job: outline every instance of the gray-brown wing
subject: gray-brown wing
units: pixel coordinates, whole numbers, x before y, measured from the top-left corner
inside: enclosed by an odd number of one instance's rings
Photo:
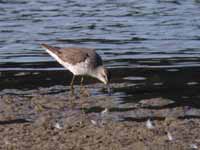
[[[43,47],[49,50],[55,54],[61,59],[64,61],[74,65],[78,63],[83,62],[88,58],[89,58],[89,64],[94,68],[100,65],[102,65],[102,60],[100,56],[95,52],[95,50],[87,48],[61,48],[52,46],[45,44],[41,44],[42,46]]]
[[[102,65],[102,60],[100,56],[94,51],[96,50],[85,48],[63,48],[62,50],[62,48],[58,51],[60,51],[59,56],[62,60],[74,65],[78,63],[83,62],[87,59],[89,58],[90,63],[91,67],[95,67],[101,65]]]

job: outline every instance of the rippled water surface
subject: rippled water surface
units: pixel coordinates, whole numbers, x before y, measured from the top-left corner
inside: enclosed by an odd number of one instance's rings
[[[96,48],[98,53],[102,56],[105,61],[105,65],[109,67],[112,73],[113,92],[123,98],[125,102],[160,96],[175,99],[181,99],[198,100],[200,69],[200,4],[198,0],[122,0],[92,0],[58,0],[0,0],[0,67],[1,89],[10,88],[30,88],[42,86],[47,86],[59,84],[68,84],[72,75],[65,70],[58,64],[40,47],[40,43],[46,43],[59,46],[72,46]],[[121,88],[114,84],[124,84]]]

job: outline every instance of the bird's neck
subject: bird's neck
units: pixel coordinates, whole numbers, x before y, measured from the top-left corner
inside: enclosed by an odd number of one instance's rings
[[[99,75],[101,71],[102,67],[103,66],[100,66],[98,67],[94,70],[92,71],[91,75],[94,77],[99,79]]]

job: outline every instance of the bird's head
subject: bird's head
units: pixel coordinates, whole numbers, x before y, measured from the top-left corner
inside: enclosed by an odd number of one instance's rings
[[[94,77],[98,78],[99,80],[105,84],[106,84],[109,95],[111,95],[111,89],[109,84],[111,77],[109,70],[107,69],[103,66],[99,66],[96,70],[95,75],[94,73]]]
[[[110,81],[110,76],[111,78],[109,70],[104,67],[105,66],[101,66],[97,68],[97,73],[96,74],[98,79],[104,83],[104,84],[108,84]]]

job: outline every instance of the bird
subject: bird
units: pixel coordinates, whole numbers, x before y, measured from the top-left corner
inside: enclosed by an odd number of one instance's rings
[[[109,95],[110,95],[110,88],[109,84],[110,80],[111,77],[110,72],[103,64],[103,62],[101,56],[97,53],[96,53],[95,49],[88,48],[70,47],[59,47],[53,46],[46,44],[41,44],[41,45],[46,51],[48,53],[59,63],[73,74],[73,75],[72,79],[70,83],[70,87],[73,95],[74,93],[74,86],[73,88],[75,77],[77,76],[81,76],[81,87],[83,84],[84,76],[90,76],[97,79],[107,85],[107,87]]]

